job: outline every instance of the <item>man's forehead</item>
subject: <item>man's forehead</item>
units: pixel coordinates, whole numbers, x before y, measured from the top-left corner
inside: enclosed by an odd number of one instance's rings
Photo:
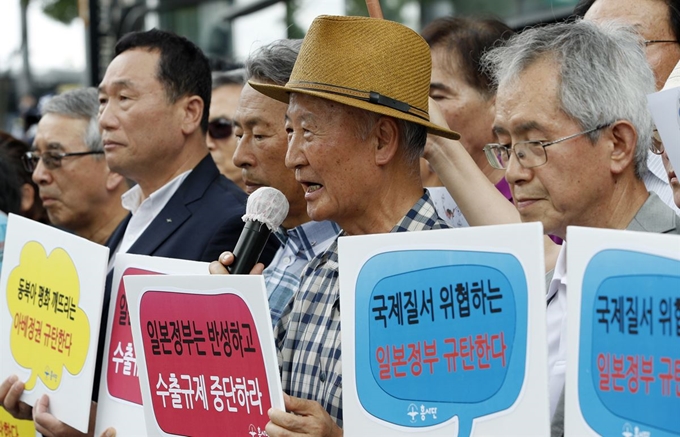
[[[156,50],[147,50],[143,48],[136,48],[125,51],[119,54],[110,62],[103,79],[99,86],[100,93],[107,86],[128,87],[143,86],[148,86],[147,81],[154,81],[159,82],[157,76],[160,53]]]
[[[75,118],[53,113],[46,113],[41,119],[38,124],[35,138],[33,144],[34,148],[66,150],[76,149],[82,147],[85,143],[84,139],[90,121],[83,118]]]
[[[325,121],[332,117],[340,117],[346,112],[354,114],[354,108],[335,101],[311,95],[300,93],[291,93],[286,114],[287,119],[295,118],[296,120],[309,122],[316,121]]]
[[[286,119],[290,119],[295,118],[301,121],[312,120],[315,118],[316,111],[311,108],[317,109],[320,105],[320,103],[323,99],[316,98],[302,94],[296,93],[291,93],[287,110],[286,111]],[[318,99],[318,102],[314,101]]]
[[[586,19],[598,22],[614,20],[633,27],[642,34],[650,33],[655,34],[657,30],[663,27],[668,27],[668,8],[665,1],[653,0],[596,0],[583,17]]]
[[[546,122],[561,114],[558,98],[559,85],[557,65],[550,60],[544,59],[531,64],[517,75],[505,79],[500,82],[496,98],[496,116],[494,122],[494,132],[501,133],[521,134],[537,130],[543,130],[546,126]]]

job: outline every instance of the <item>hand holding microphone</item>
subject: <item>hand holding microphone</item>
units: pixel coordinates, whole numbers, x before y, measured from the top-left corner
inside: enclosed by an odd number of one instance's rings
[[[242,217],[245,223],[244,228],[234,249],[233,253],[225,252],[220,256],[220,260],[210,264],[210,273],[219,274],[229,273],[234,274],[249,274],[256,264],[272,231],[278,228],[288,215],[289,204],[283,193],[272,187],[262,187],[251,194],[248,199],[246,207],[246,214]],[[232,256],[234,261],[226,265],[230,260]]]

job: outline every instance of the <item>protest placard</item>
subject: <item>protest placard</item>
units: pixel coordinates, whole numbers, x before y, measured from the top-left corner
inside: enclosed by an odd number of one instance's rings
[[[208,270],[208,263],[130,254],[116,254],[111,291],[107,324],[107,334],[104,349],[104,357],[102,365],[95,435],[99,435],[107,428],[114,427],[119,435],[144,435],[146,431],[138,373],[137,359],[134,347],[127,301],[123,279],[123,275],[174,274],[206,274]]]
[[[340,286],[343,335],[343,402],[344,430],[347,435],[397,436],[427,435],[432,436],[504,435],[549,435],[543,241],[541,224],[529,224],[348,237],[339,240]]]
[[[262,435],[268,419],[267,410],[272,407],[283,409],[283,398],[265,286],[262,276],[234,275],[172,276],[128,276],[124,278],[133,330],[148,435]]]
[[[678,416],[680,409],[680,236],[589,228],[569,227],[567,231],[568,248],[567,253],[568,278],[567,359],[565,410],[565,431],[567,436],[621,435],[625,437],[680,436]]]
[[[652,115],[670,162],[675,169],[680,168],[680,87],[673,87],[648,95],[648,106]],[[676,170],[676,173],[680,174],[680,170]]]
[[[95,363],[108,255],[108,248],[52,227],[13,214],[9,216],[0,283],[2,294],[0,301],[0,333],[1,343],[0,378],[4,379],[15,373],[24,381],[26,389],[21,399],[32,406],[44,393],[50,396],[50,411],[60,420],[83,432],[88,429]]]

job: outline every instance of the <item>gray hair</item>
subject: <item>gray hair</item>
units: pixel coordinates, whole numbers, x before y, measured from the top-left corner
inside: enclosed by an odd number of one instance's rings
[[[88,125],[83,137],[83,141],[90,151],[99,151],[103,150],[103,144],[98,124],[99,102],[98,92],[97,88],[90,87],[71,90],[53,97],[43,105],[41,111],[42,115],[49,114],[54,114],[79,119],[83,119],[88,121]]]
[[[410,164],[414,164],[418,163],[424,149],[427,139],[427,129],[423,126],[415,123],[400,119],[394,118],[397,123],[399,134],[399,145],[404,152],[406,160]],[[371,111],[355,108],[357,113],[355,117],[356,122],[355,127],[355,134],[358,139],[365,140],[382,115]]]
[[[245,75],[245,68],[238,68],[232,70],[221,72],[212,72],[212,89],[214,90],[220,87],[228,85],[244,85],[246,80]]]
[[[493,49],[484,56],[483,65],[492,76],[495,85],[511,82],[530,66],[540,60],[549,59],[557,63],[561,81],[558,98],[561,110],[580,125],[583,130],[618,120],[628,120],[634,127],[638,134],[635,156],[635,174],[639,179],[646,171],[646,157],[651,144],[653,122],[647,108],[646,95],[655,91],[654,76],[646,60],[642,40],[633,28],[612,22],[599,24],[580,20],[572,23],[560,23],[539,28],[529,29],[511,38],[505,46]],[[590,141],[595,142],[599,137],[600,131],[589,134]]]
[[[247,80],[255,80],[261,82],[267,82],[282,86],[286,84],[289,79],[302,44],[302,39],[282,39],[273,42],[265,46],[261,47],[251,54],[245,62],[245,68]]]

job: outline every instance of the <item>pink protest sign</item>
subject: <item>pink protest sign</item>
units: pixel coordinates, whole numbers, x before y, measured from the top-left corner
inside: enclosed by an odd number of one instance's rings
[[[129,308],[133,322],[134,339],[138,351],[142,389],[149,433],[159,435],[245,435],[254,430],[262,434],[268,421],[267,411],[273,406],[281,408],[283,403],[264,285],[261,277],[215,276],[188,277],[172,276],[137,277],[125,277]]]
[[[191,261],[129,254],[118,254],[115,260],[107,321],[107,333],[104,349],[105,353],[101,373],[95,435],[101,435],[103,431],[109,427],[115,427],[119,435],[146,435],[146,429],[142,393],[140,389],[141,362],[144,358],[138,354],[133,340],[132,327],[136,324],[129,308],[129,295],[126,291],[123,276],[140,275],[148,276],[171,273],[191,275],[205,275],[209,264]]]
[[[108,364],[106,376],[109,394],[115,398],[142,405],[142,400],[138,377],[138,369],[134,350],[131,326],[124,284],[121,277],[115,302],[115,307],[110,309],[114,314],[114,319],[110,329],[111,334],[107,357]],[[122,275],[146,275],[159,273],[135,268],[127,268]]]

